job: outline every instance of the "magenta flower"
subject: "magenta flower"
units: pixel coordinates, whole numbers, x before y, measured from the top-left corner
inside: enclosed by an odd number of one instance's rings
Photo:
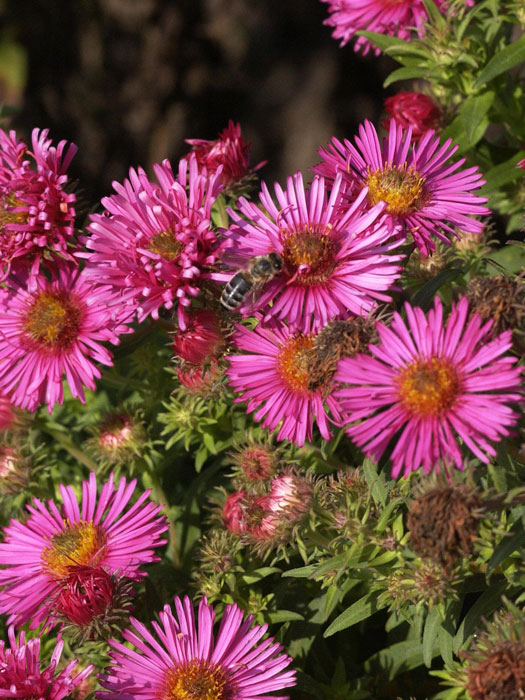
[[[37,275],[43,253],[67,255],[67,244],[74,231],[75,208],[75,195],[64,190],[67,183],[66,171],[77,150],[75,145],[60,141],[57,147],[51,145],[52,141],[47,138],[48,130],[34,129],[32,133],[32,152],[28,150],[25,143],[17,140],[15,131],[7,133],[0,129],[0,253],[1,259],[0,280],[6,279],[13,264]]]
[[[216,638],[213,632],[215,613],[204,597],[199,604],[197,625],[191,601],[186,596],[183,601],[175,597],[176,617],[168,604],[159,615],[160,623],[152,622],[154,633],[132,616],[131,621],[134,630],[123,630],[124,640],[134,645],[131,649],[118,641],[110,640],[112,663],[106,674],[99,675],[99,681],[106,690],[96,694],[99,699],[132,700],[156,700],[167,698],[189,698],[241,700],[254,700],[258,698],[272,698],[276,700],[288,700],[288,696],[270,694],[295,684],[295,670],[284,670],[293,660],[282,652],[282,647],[269,638],[260,642],[268,626],[252,625],[253,614],[243,620],[244,613],[235,604],[226,606]]]
[[[425,8],[423,0],[321,0],[329,5],[328,10],[331,16],[323,23],[334,28],[332,34],[333,38],[341,41],[341,46],[346,45],[358,31],[366,30],[407,40],[411,38],[413,29],[416,29],[418,35],[422,36],[424,23],[429,19]],[[370,42],[363,37],[358,37],[355,44],[355,51],[362,50],[363,55],[367,54],[371,47]],[[442,12],[446,5],[446,0],[434,0],[437,6]],[[380,50],[376,47],[372,47],[375,54],[379,54]]]
[[[62,403],[64,396],[62,380],[64,373],[72,395],[84,401],[84,387],[95,389],[95,380],[102,375],[92,360],[105,365],[112,365],[112,354],[100,343],[106,341],[118,344],[118,335],[132,330],[123,322],[124,313],[131,314],[127,310],[110,305],[116,302],[115,296],[104,290],[95,288],[92,281],[74,267],[62,264],[56,267],[55,277],[50,281],[42,275],[34,278],[30,287],[26,275],[10,277],[6,288],[0,290],[0,388],[12,404],[34,411],[39,404],[47,403],[49,413],[56,403]]]
[[[21,632],[17,641],[14,629],[11,625],[8,630],[9,648],[4,641],[0,641],[0,697],[7,698],[33,698],[37,700],[61,700],[66,697],[71,697],[74,690],[93,670],[93,665],[89,665],[73,678],[72,673],[77,665],[77,661],[73,660],[57,674],[57,669],[65,642],[59,639],[52,654],[49,666],[43,669],[39,660],[41,640],[37,638],[25,640],[25,632]]]
[[[143,564],[159,560],[152,549],[167,542],[160,536],[168,527],[166,518],[159,514],[161,507],[148,499],[149,491],[142,493],[131,507],[127,507],[135,491],[136,479],[128,484],[123,477],[116,488],[112,474],[103,486],[98,500],[96,477],[92,472],[88,480],[82,483],[82,495],[80,507],[72,486],[59,485],[64,505],[60,508],[50,499],[46,505],[34,497],[32,506],[26,505],[29,515],[24,523],[14,520],[4,530],[4,540],[0,548],[0,613],[9,615],[9,622],[21,625],[30,620],[31,627],[37,627],[53,609],[54,599],[61,591],[70,574],[77,567],[99,567],[109,574],[117,573],[122,577],[138,579],[146,575],[140,568]]]
[[[205,167],[208,173],[214,173],[222,165],[220,180],[227,187],[234,186],[242,182],[242,180],[253,173],[264,165],[265,161],[250,169],[249,164],[249,143],[245,142],[242,136],[240,124],[236,124],[230,119],[228,125],[219,135],[218,139],[214,140],[196,139],[186,139],[186,143],[190,144],[200,167]]]
[[[130,169],[129,178],[123,184],[113,183],[116,193],[102,200],[106,213],[92,215],[88,228],[92,235],[83,241],[91,252],[79,255],[88,258],[87,273],[100,283],[106,285],[130,303],[138,306],[139,322],[151,314],[156,319],[162,307],[169,309],[177,302],[179,327],[185,328],[186,308],[199,292],[198,281],[204,269],[215,263],[217,238],[210,221],[212,205],[223,187],[220,183],[221,168],[208,177],[205,170],[199,171],[196,158],[193,154],[188,160],[181,159],[176,177],[168,161],[152,166],[159,184],[151,183],[142,169]]]
[[[438,130],[442,122],[443,116],[442,112],[438,105],[428,96],[422,93],[403,91],[385,99],[384,106],[386,113],[399,125],[404,128],[412,127],[412,138],[417,141],[430,129]],[[389,119],[384,124],[385,129],[389,129]]]
[[[355,140],[357,148],[345,139],[344,144],[334,138],[328,148],[318,151],[324,161],[312,169],[328,178],[335,178],[341,171],[349,187],[357,191],[366,187],[369,206],[385,201],[387,205],[385,212],[391,229],[401,226],[402,230],[412,235],[417,247],[427,255],[435,249],[434,236],[449,244],[449,237],[461,238],[456,228],[468,233],[481,234],[484,224],[468,215],[486,215],[491,211],[482,204],[488,200],[471,193],[485,183],[477,166],[458,171],[465,161],[464,157],[457,162],[447,163],[459,146],[451,146],[451,138],[440,147],[439,139],[432,130],[427,131],[417,143],[411,145],[412,128],[405,130],[392,119],[387,137],[380,143],[376,130],[368,120],[359,127],[359,136]]]
[[[251,258],[273,252],[281,256],[284,270],[266,285],[254,302],[252,297],[240,308],[243,313],[251,316],[254,308],[266,310],[267,318],[286,319],[289,324],[315,330],[335,318],[346,318],[350,315],[365,315],[380,301],[391,301],[388,291],[400,274],[400,267],[396,264],[403,256],[388,254],[400,241],[394,242],[386,225],[377,221],[386,206],[382,203],[364,212],[362,205],[367,193],[363,190],[350,206],[341,188],[342,175],[336,176],[331,192],[327,193],[323,177],[315,177],[309,190],[305,190],[302,176],[299,172],[287,179],[286,191],[275,185],[278,207],[274,203],[264,182],[259,199],[265,210],[241,197],[238,201],[239,210],[247,219],[230,210],[234,223],[227,234],[223,258],[238,268],[247,267]]]
[[[518,415],[505,404],[520,401],[520,368],[514,366],[516,358],[502,355],[512,346],[511,331],[506,331],[493,339],[490,332],[492,320],[485,324],[477,313],[468,320],[468,303],[465,297],[453,307],[445,326],[441,301],[436,296],[433,309],[425,316],[421,309],[405,305],[408,327],[396,312],[390,328],[377,323],[381,346],[369,346],[372,357],[363,354],[340,360],[336,379],[345,386],[334,392],[349,425],[347,432],[357,445],[376,460],[381,456],[392,438],[397,437],[391,456],[395,478],[402,470],[405,476],[421,467],[427,472],[454,464],[459,469],[463,468],[461,443],[484,463],[497,454],[489,441],[495,442],[509,434],[508,428],[516,422]]]
[[[312,439],[313,423],[315,417],[322,437],[328,441],[331,436],[325,404],[336,420],[339,415],[337,403],[329,393],[330,387],[325,387],[312,391],[308,389],[308,357],[315,344],[315,335],[291,329],[283,324],[275,323],[265,328],[259,326],[253,331],[238,325],[232,344],[245,353],[229,356],[230,367],[226,372],[233,390],[244,393],[234,401],[247,403],[247,413],[257,410],[253,417],[257,421],[264,419],[263,427],[272,431],[280,425],[277,440],[286,439],[300,446]]]

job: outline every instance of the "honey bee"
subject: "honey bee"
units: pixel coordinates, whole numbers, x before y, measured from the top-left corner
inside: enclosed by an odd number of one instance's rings
[[[282,272],[283,268],[283,262],[281,257],[277,252],[272,252],[268,254],[256,256],[250,259],[248,266],[246,270],[237,272],[230,280],[224,289],[221,296],[221,303],[228,311],[233,311],[243,304],[250,293],[254,293],[266,283]]]

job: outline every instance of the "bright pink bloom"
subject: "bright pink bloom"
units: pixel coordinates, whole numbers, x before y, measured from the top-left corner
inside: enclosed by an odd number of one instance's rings
[[[520,168],[521,169],[525,169],[525,159],[523,159],[518,162],[516,167]]]
[[[355,148],[346,138],[343,144],[335,137],[327,148],[319,149],[323,161],[313,168],[314,172],[334,180],[340,172],[346,181],[349,189],[357,192],[362,188],[367,188],[367,197],[370,207],[382,201],[387,203],[385,214],[393,232],[399,227],[412,236],[418,248],[427,255],[435,249],[434,236],[447,243],[450,237],[460,238],[460,231],[481,235],[484,223],[470,217],[489,214],[490,210],[482,205],[488,200],[471,193],[485,183],[477,166],[460,170],[466,159],[447,163],[459,146],[452,146],[449,138],[441,147],[439,138],[429,129],[417,143],[411,144],[411,127],[405,130],[392,119],[387,137],[380,143],[376,130],[368,120],[360,126]]]
[[[24,632],[20,632],[18,640],[16,639],[14,627],[10,626],[8,630],[9,648],[4,641],[0,641],[0,698],[13,698],[43,700],[61,700],[66,697],[70,697],[76,687],[90,674],[94,667],[90,664],[73,678],[72,674],[77,664],[76,660],[71,661],[64,669],[57,674],[57,667],[65,644],[60,638],[57,642],[48,667],[43,669],[39,660],[41,642],[40,638],[30,639],[26,641]]]
[[[386,111],[397,124],[404,128],[412,127],[412,138],[417,141],[430,129],[437,130],[441,122],[442,114],[440,108],[425,94],[413,92],[401,92],[384,100],[384,106]],[[388,120],[384,127],[388,129],[389,125]]]
[[[74,231],[75,208],[75,195],[64,190],[67,183],[66,171],[77,150],[75,145],[60,141],[57,147],[52,146],[52,141],[47,138],[48,130],[34,129],[32,133],[32,152],[28,150],[25,143],[17,140],[15,130],[7,133],[0,129],[0,280],[5,279],[13,264],[37,275],[42,254],[59,252],[62,256],[67,254],[67,244]]]
[[[249,169],[249,144],[244,141],[242,137],[240,124],[236,124],[230,119],[228,125],[219,135],[218,139],[214,140],[196,139],[186,139],[186,143],[190,144],[200,167],[205,167],[208,173],[214,173],[222,165],[222,171],[220,177],[221,182],[227,187],[240,183],[243,179],[263,166],[266,162],[262,162],[253,168]]]
[[[328,10],[331,16],[323,23],[334,28],[332,34],[333,38],[341,41],[341,46],[346,45],[358,31],[365,30],[409,40],[412,35],[412,29],[416,30],[419,36],[423,36],[423,25],[428,19],[428,15],[422,0],[321,0],[329,5]],[[370,42],[363,37],[358,37],[355,44],[355,51],[362,50],[363,55],[367,54],[371,47]],[[436,5],[442,12],[445,8],[446,0],[435,0]],[[380,48],[372,47],[376,55],[380,53]]]
[[[222,331],[220,315],[213,311],[201,309],[188,313],[186,330],[178,330],[173,337],[173,350],[177,356],[194,365],[204,365],[218,355],[225,345],[225,338]]]
[[[378,460],[393,437],[398,435],[391,455],[394,478],[402,471],[405,476],[421,467],[427,472],[454,464],[459,469],[463,469],[463,458],[457,438],[484,463],[497,454],[489,441],[497,442],[510,433],[508,428],[516,423],[518,415],[505,404],[520,401],[520,368],[513,366],[517,358],[501,355],[512,346],[511,330],[492,339],[490,331],[492,320],[484,324],[479,314],[475,314],[468,320],[468,303],[465,297],[453,307],[445,326],[441,301],[436,296],[433,308],[426,317],[421,309],[405,305],[408,327],[396,312],[390,328],[380,323],[376,324],[382,345],[368,347],[373,356],[361,354],[340,360],[336,379],[345,386],[334,393],[346,415],[347,433],[366,454]]]
[[[255,301],[250,296],[240,310],[250,316],[254,309],[264,309],[268,317],[285,318],[290,325],[316,330],[335,318],[346,318],[351,315],[365,315],[380,301],[391,301],[391,296],[387,292],[400,275],[400,267],[396,264],[402,257],[388,252],[401,242],[394,242],[386,225],[377,221],[386,206],[382,203],[363,212],[363,205],[367,193],[364,189],[352,204],[348,205],[341,187],[342,175],[336,176],[331,192],[327,192],[324,179],[315,176],[310,189],[306,190],[300,172],[287,179],[287,191],[275,184],[276,207],[264,182],[260,196],[262,207],[241,197],[238,201],[238,209],[247,220],[234,211],[228,211],[234,222],[228,233],[222,258],[239,269],[247,266],[251,258],[273,252],[282,256],[283,272],[267,283]]]
[[[143,624],[132,617],[131,622],[134,630],[123,630],[124,640],[133,644],[132,649],[117,641],[110,640],[112,663],[106,673],[99,676],[100,683],[107,690],[97,693],[98,699],[133,700],[156,700],[160,698],[195,697],[195,688],[199,688],[199,698],[222,698],[230,700],[255,700],[259,698],[272,698],[276,700],[288,700],[288,696],[270,694],[295,684],[295,670],[285,670],[293,660],[282,652],[282,646],[268,638],[260,642],[268,626],[252,625],[253,614],[243,619],[244,612],[235,605],[226,605],[215,640],[213,628],[215,617],[213,607],[203,598],[199,605],[197,625],[192,604],[187,596],[183,601],[175,597],[176,617],[168,604],[159,615],[160,623],[152,622],[153,633]]]
[[[64,505],[59,509],[51,499],[45,504],[34,497],[32,505],[26,506],[30,516],[23,523],[13,520],[4,530],[4,542],[0,544],[0,602],[0,613],[9,615],[9,621],[19,625],[31,620],[31,627],[37,627],[53,609],[54,599],[60,592],[74,566],[100,567],[108,573],[135,579],[146,576],[140,568],[143,564],[159,560],[152,550],[166,542],[160,535],[168,529],[166,518],[159,514],[161,507],[148,499],[149,491],[142,493],[131,507],[127,507],[135,491],[136,479],[128,483],[122,477],[116,489],[112,473],[104,485],[98,498],[96,478],[92,472],[88,481],[82,482],[82,497],[80,507],[72,486],[59,485]]]
[[[138,319],[141,321],[150,314],[157,319],[161,308],[171,309],[177,301],[179,327],[185,328],[186,309],[199,292],[198,281],[204,270],[215,263],[217,238],[211,224],[211,208],[222,188],[219,181],[221,169],[208,177],[205,170],[200,171],[194,155],[180,161],[176,177],[168,161],[152,166],[159,184],[151,183],[142,169],[130,169],[129,178],[122,184],[113,182],[116,193],[102,200],[106,213],[92,215],[88,228],[92,235],[84,240],[86,247],[93,252],[78,254],[88,259],[87,273],[99,283],[107,286],[133,305],[138,305]]]
[[[14,405],[34,411],[39,404],[47,403],[50,413],[55,403],[63,403],[63,374],[73,395],[84,402],[84,387],[95,389],[95,379],[102,375],[92,360],[108,366],[112,365],[112,355],[101,343],[107,341],[118,345],[120,334],[132,330],[122,322],[122,309],[112,305],[117,299],[106,290],[96,289],[91,280],[75,267],[63,264],[55,267],[56,274],[51,282],[44,276],[35,277],[29,289],[27,276],[10,276],[7,288],[0,289],[0,387]]]
[[[339,414],[337,403],[331,395],[320,389],[314,391],[308,390],[308,357],[314,346],[314,334],[307,334],[291,329],[283,324],[275,323],[266,328],[259,326],[253,331],[238,325],[232,344],[245,353],[228,357],[230,368],[226,370],[230,384],[236,392],[244,392],[234,401],[247,403],[247,413],[257,410],[253,417],[257,421],[264,419],[262,426],[272,431],[280,425],[277,440],[286,439],[300,446],[307,440],[312,441],[314,417],[324,440],[331,438],[326,407],[336,419]]]

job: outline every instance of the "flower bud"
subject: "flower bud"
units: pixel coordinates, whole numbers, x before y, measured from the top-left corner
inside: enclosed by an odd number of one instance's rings
[[[187,326],[185,330],[178,330],[173,339],[173,348],[176,355],[192,365],[201,366],[220,356],[226,344],[222,330],[220,317],[216,312],[200,309],[188,315]]]
[[[419,140],[424,133],[431,129],[435,130],[439,129],[442,116],[441,111],[431,98],[424,94],[415,92],[401,92],[386,99],[384,104],[386,112],[403,128],[412,127],[412,139]]]

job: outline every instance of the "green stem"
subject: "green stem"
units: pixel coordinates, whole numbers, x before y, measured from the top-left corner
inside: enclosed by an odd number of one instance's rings
[[[157,474],[155,470],[148,467],[147,470],[151,480],[155,500],[161,505],[163,505],[167,508],[169,501],[163,489]],[[176,569],[180,567],[180,560],[178,551],[176,530],[173,521],[167,517],[169,526],[168,530],[169,534],[169,546],[172,556],[173,565]]]
[[[92,471],[96,471],[98,468],[98,464],[85,454],[82,450],[78,449],[70,439],[63,433],[48,427],[44,424],[42,424],[37,427],[39,427],[50,436],[64,449],[68,452],[76,459]]]
[[[148,387],[145,383],[128,378],[123,377],[113,372],[102,371],[101,378],[102,383],[114,388],[126,388],[135,389],[143,391],[147,391]]]

